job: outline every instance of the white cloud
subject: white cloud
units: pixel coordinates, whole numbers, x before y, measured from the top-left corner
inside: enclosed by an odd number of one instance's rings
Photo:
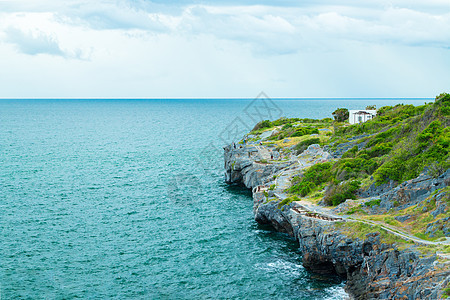
[[[377,1],[346,1],[337,6],[330,1],[306,2],[300,6],[295,6],[293,1],[285,1],[283,7],[265,0],[265,5],[237,5],[224,1],[219,4],[187,4],[182,6],[158,4],[141,1],[102,1],[94,3],[82,0],[58,1],[42,1],[0,1],[0,56],[9,58],[0,62],[0,70],[14,70],[0,85],[4,97],[38,96],[127,97],[163,97],[252,96],[262,89],[273,96],[432,96],[444,89],[450,80],[447,70],[450,66],[450,10],[443,10],[448,1],[435,0],[425,3],[414,1],[392,1],[384,5]],[[44,65],[46,71],[37,78],[32,75]],[[80,88],[73,90],[67,82],[71,82]],[[28,82],[28,89],[23,90],[23,80]]]

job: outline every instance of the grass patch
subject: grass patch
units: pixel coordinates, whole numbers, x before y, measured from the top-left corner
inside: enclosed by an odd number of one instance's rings
[[[289,197],[288,197],[281,201],[278,205],[278,209],[280,209],[285,205],[287,205],[293,202],[294,201],[299,201],[300,199],[296,196],[291,196]]]
[[[343,222],[339,223],[336,223],[336,225],[342,233],[352,238],[357,238],[363,240],[367,239],[366,235],[372,233],[379,233],[380,238],[381,242],[388,244],[396,244],[399,249],[403,249],[411,245],[413,242],[404,239],[388,232],[379,225],[371,225],[360,222]]]
[[[352,208],[348,210],[345,214],[350,215],[357,213],[360,214],[367,214],[367,212],[362,209],[361,206],[361,205],[353,207]]]
[[[364,205],[368,207],[379,206],[381,202],[381,199],[376,199],[369,201],[364,204]]]
[[[444,288],[443,293],[443,295],[442,295],[444,299],[446,299],[450,297],[450,283],[448,283],[446,288]]]

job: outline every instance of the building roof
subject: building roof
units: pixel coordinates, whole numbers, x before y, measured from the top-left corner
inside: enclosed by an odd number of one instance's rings
[[[363,115],[367,115],[372,114],[366,111],[359,111],[354,114]]]

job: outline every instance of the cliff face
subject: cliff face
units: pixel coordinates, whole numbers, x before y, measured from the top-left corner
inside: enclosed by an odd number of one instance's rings
[[[289,166],[293,162],[288,162],[277,164],[270,164],[260,163],[265,160],[256,146],[246,146],[241,148],[237,147],[236,149],[231,146],[224,147],[225,175],[225,181],[230,184],[239,184],[251,189],[257,186],[266,184],[272,180],[274,175],[281,170]]]
[[[342,219],[325,218],[309,212],[305,212],[303,207],[296,202],[281,206],[280,201],[270,197],[274,193],[266,188],[271,183],[275,174],[290,166],[289,162],[269,165],[257,163],[252,158],[252,147],[246,147],[235,149],[228,146],[225,150],[225,159],[226,181],[230,183],[242,184],[253,191],[254,208],[255,219],[258,223],[271,225],[278,231],[286,233],[296,238],[303,256],[303,265],[314,272],[323,273],[336,273],[347,279],[346,290],[356,299],[440,299],[444,288],[450,283],[450,273],[447,262],[440,262],[437,256],[424,256],[412,247],[408,249],[400,249],[393,245],[383,243],[379,233],[371,233],[362,238],[350,238],[347,232],[340,226]],[[434,187],[437,182],[428,178]],[[433,188],[425,188],[429,194]],[[416,195],[423,196],[421,191]],[[388,196],[382,200],[387,202]],[[410,184],[420,183],[411,181]],[[397,189],[391,193],[398,193]],[[441,178],[439,182],[446,179]],[[422,185],[424,181],[419,180]]]

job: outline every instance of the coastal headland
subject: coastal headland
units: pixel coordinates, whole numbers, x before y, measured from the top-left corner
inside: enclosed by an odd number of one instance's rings
[[[304,266],[314,272],[323,274],[334,273],[345,279],[347,292],[356,299],[444,299],[450,296],[450,166],[449,155],[450,133],[450,95],[445,93],[438,96],[435,101],[421,106],[399,105],[379,108],[375,118],[364,123],[352,125],[329,118],[320,120],[294,118],[262,121],[242,140],[224,148],[225,176],[226,183],[242,185],[252,190],[255,220],[262,224],[269,224],[278,231],[286,233],[298,240]]]

